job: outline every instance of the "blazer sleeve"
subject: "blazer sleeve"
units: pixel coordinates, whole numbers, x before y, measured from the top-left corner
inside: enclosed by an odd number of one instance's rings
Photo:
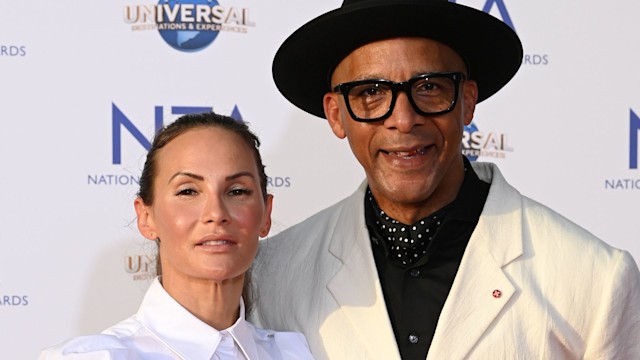
[[[629,253],[620,251],[611,271],[610,281],[600,291],[602,297],[599,308],[592,309],[595,317],[586,346],[584,359],[640,359],[640,273],[636,264]]]

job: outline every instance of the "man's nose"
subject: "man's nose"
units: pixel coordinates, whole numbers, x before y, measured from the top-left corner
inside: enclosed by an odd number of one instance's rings
[[[414,126],[422,124],[424,122],[424,118],[416,112],[410,102],[408,95],[404,92],[399,92],[391,116],[384,121],[384,126],[390,129],[395,129],[404,133],[410,133]]]

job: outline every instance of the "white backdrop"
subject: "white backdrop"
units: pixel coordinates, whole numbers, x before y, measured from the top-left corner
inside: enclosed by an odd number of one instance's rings
[[[345,142],[334,138],[324,120],[315,118],[293,107],[277,92],[271,77],[271,60],[280,43],[304,22],[340,5],[341,1],[231,0],[217,6],[224,27],[208,46],[198,51],[182,51],[165,42],[152,23],[133,12],[159,4],[154,0],[80,1],[0,1],[0,135],[0,356],[4,359],[34,359],[40,349],[72,336],[98,332],[135,312],[151,276],[152,247],[137,232],[132,204],[146,150],[142,143],[151,140],[157,121],[167,123],[192,108],[211,108],[218,113],[240,115],[263,140],[262,150],[275,199],[274,234],[353,192],[364,176]],[[551,207],[613,245],[628,250],[640,260],[640,172],[637,168],[640,103],[638,65],[640,61],[640,24],[637,20],[640,4],[629,0],[608,4],[598,1],[458,0],[463,4],[485,10],[513,26],[524,43],[525,60],[518,74],[501,92],[479,105],[467,145],[482,153],[478,160],[498,163],[507,179],[523,193]],[[186,44],[197,34],[187,32],[179,34],[177,43]],[[194,0],[181,3],[216,5],[216,1]]]

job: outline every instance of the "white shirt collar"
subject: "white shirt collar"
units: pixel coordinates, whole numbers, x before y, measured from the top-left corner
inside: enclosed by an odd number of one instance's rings
[[[157,277],[151,285],[144,298],[136,316],[139,321],[143,323],[168,346],[173,349],[181,356],[186,359],[210,359],[216,351],[224,336],[231,335],[247,359],[256,359],[258,354],[249,323],[245,319],[245,308],[243,299],[240,299],[240,314],[238,320],[229,328],[219,331],[198,319],[168,294],[162,286]]]

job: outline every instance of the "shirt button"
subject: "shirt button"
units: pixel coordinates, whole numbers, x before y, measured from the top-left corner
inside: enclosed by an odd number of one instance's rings
[[[408,337],[408,341],[412,344],[416,344],[420,341],[419,340],[418,336],[412,333]]]
[[[413,277],[418,277],[420,274],[420,270],[418,269],[412,269],[410,273],[410,276]]]

